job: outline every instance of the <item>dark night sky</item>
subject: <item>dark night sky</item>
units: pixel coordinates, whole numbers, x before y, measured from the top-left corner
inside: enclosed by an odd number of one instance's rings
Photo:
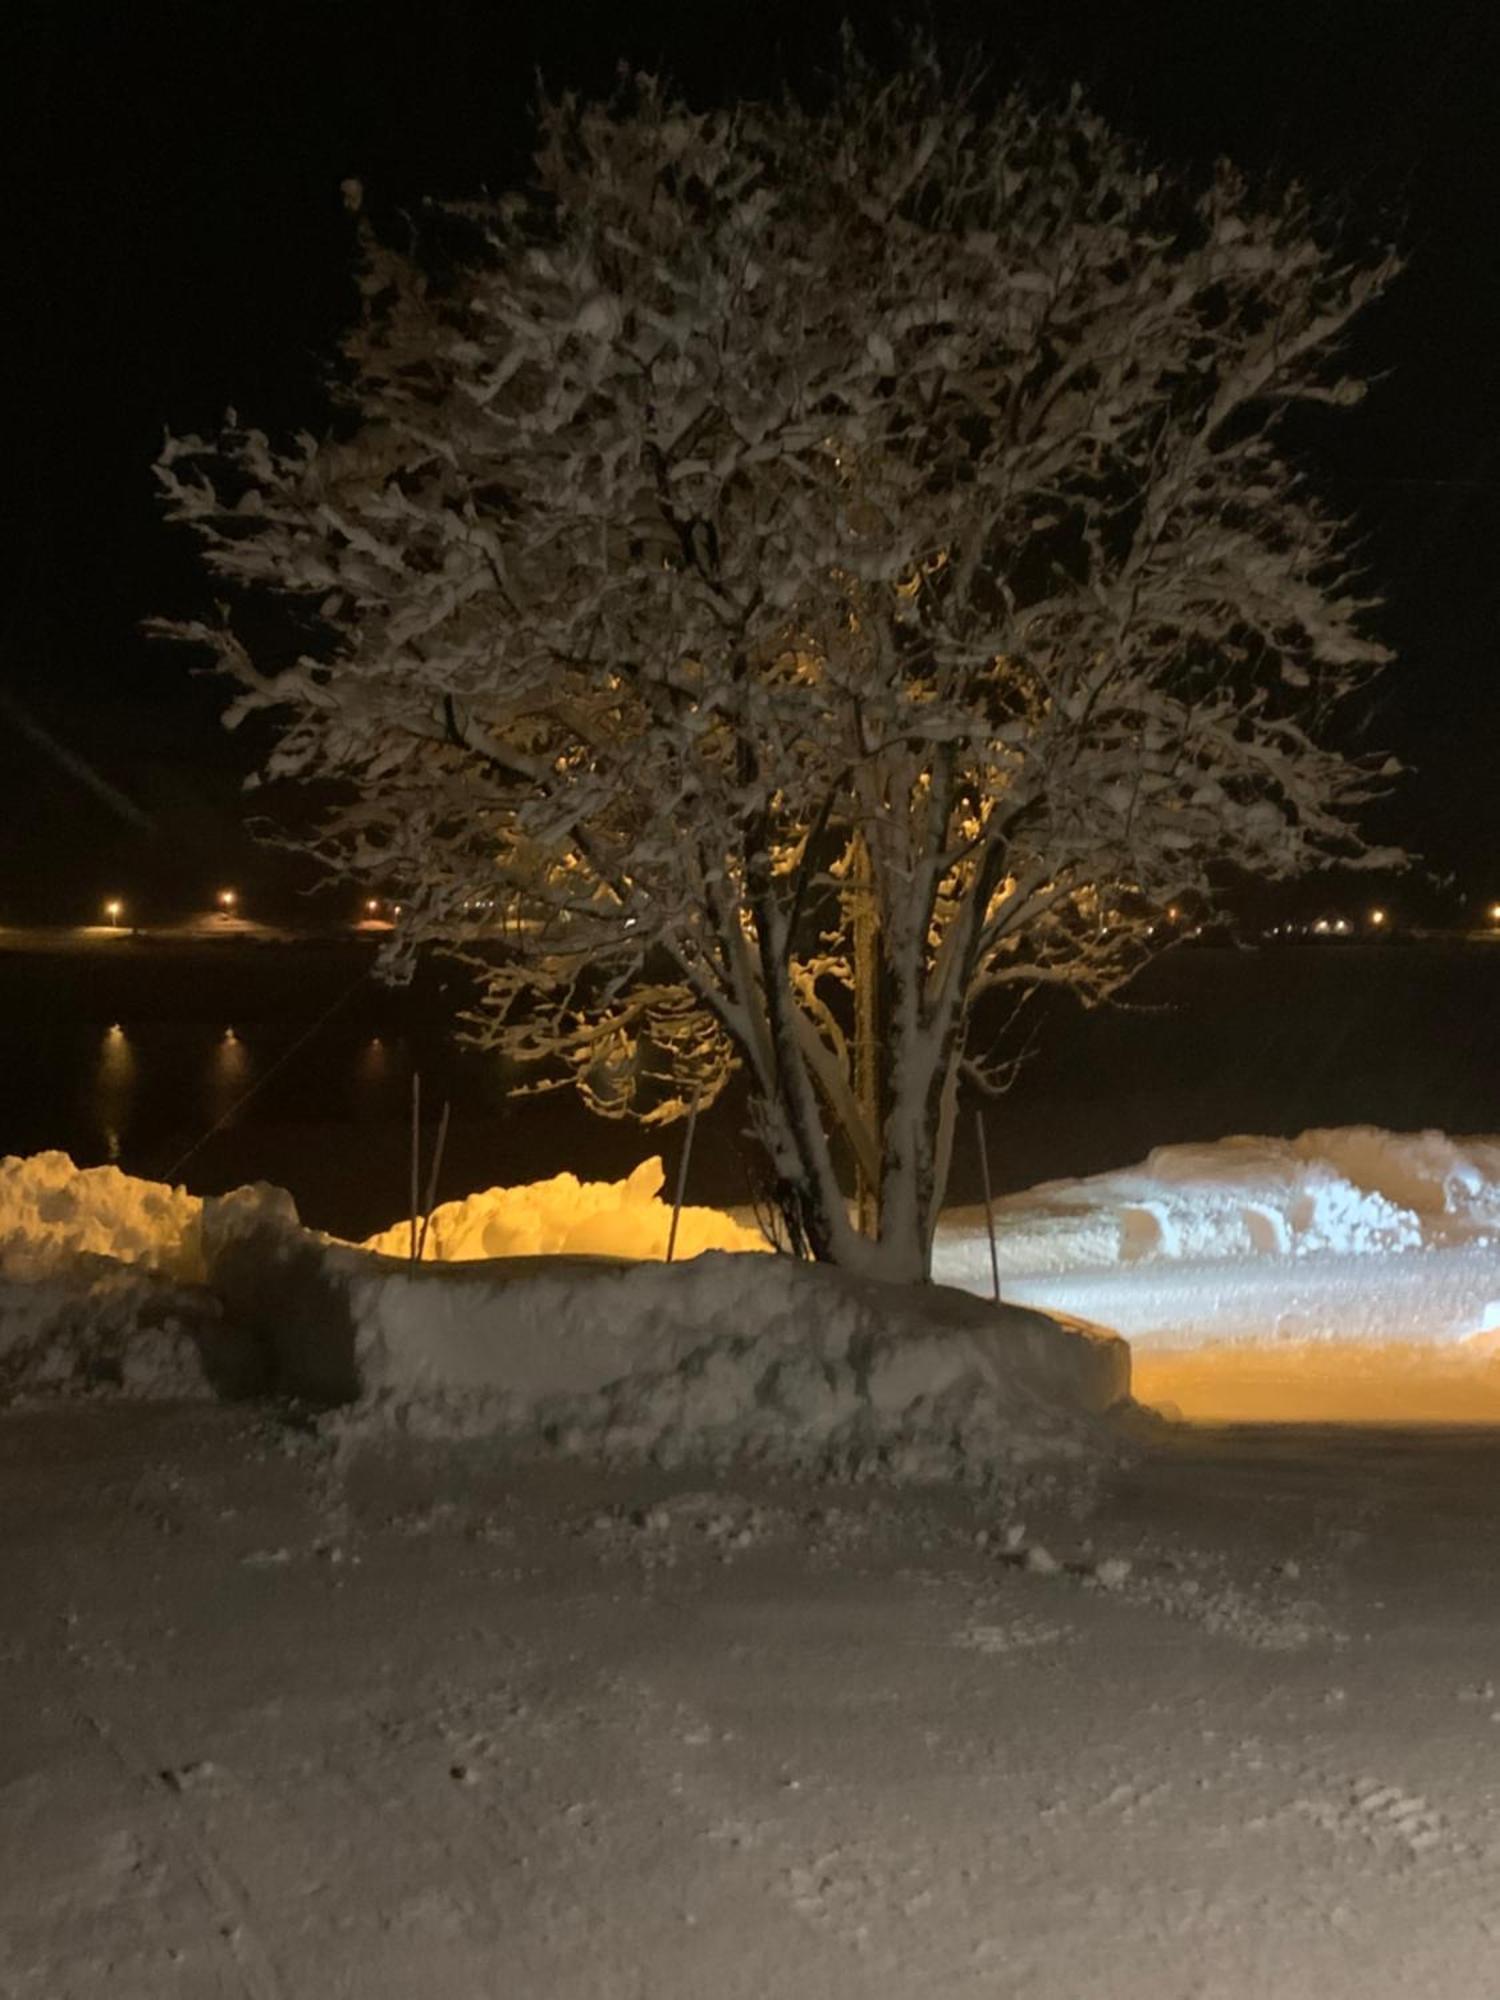
[[[0,712],[0,917],[88,918],[103,892],[121,887],[142,908],[203,904],[221,876],[274,896],[279,864],[248,846],[239,784],[253,747],[220,731],[218,688],[136,634],[143,615],[202,610],[207,598],[185,542],[158,523],[149,468],[164,429],[211,429],[228,405],[271,429],[319,423],[321,369],[351,308],[350,231],[338,184],[357,173],[377,210],[514,180],[526,152],[526,108],[538,68],[552,85],[604,89],[619,59],[669,70],[697,101],[764,89],[827,62],[847,0],[509,5],[253,0],[107,8],[64,0],[15,0],[0,45],[8,220],[5,594],[0,611],[0,691],[151,815],[154,833],[135,834]],[[1362,333],[1361,359],[1389,379],[1318,444],[1319,476],[1368,531],[1370,569],[1389,597],[1381,630],[1401,654],[1371,721],[1370,738],[1418,767],[1383,829],[1406,837],[1475,896],[1500,894],[1500,553],[1500,11],[1491,0],[1269,0],[1234,8],[1190,0],[1019,0],[1013,5],[931,0],[926,15],[945,39],[982,42],[1001,71],[1086,81],[1103,110],[1163,159],[1205,160],[1221,153],[1343,193],[1371,235],[1398,225],[1411,268]]]

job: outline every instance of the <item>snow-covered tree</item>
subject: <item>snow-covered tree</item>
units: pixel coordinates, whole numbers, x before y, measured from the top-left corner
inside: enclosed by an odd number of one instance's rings
[[[388,248],[361,222],[363,314],[347,343],[333,433],[279,445],[231,416],[221,437],[170,439],[158,465],[170,515],[197,531],[216,577],[279,594],[307,617],[306,657],[270,672],[226,622],[162,628],[211,645],[240,688],[230,719],[264,708],[282,719],[270,774],[337,784],[316,849],[363,890],[401,902],[397,963],[429,943],[473,952],[486,996],[467,1029],[606,1110],[666,1119],[743,1067],[782,1216],[816,1256],[897,1278],[925,1272],[962,1078],[993,1086],[1004,1062],[990,1032],[1007,996],[1057,982],[1098,1000],[1136,969],[1167,899],[1212,892],[1228,867],[1272,878],[1369,855],[1352,820],[1379,773],[1336,747],[1329,726],[1384,656],[1350,567],[1348,534],[1290,461],[1282,421],[1299,405],[1357,400],[1339,348],[1352,318],[1394,275],[1395,256],[1345,257],[1298,189],[1257,197],[1225,166],[1199,185],[1149,167],[1077,97],[1059,107],[950,84],[921,52],[892,80],[850,59],[827,101],[694,112],[645,77],[608,103],[544,103],[533,180],[515,196],[430,209],[410,249]],[[868,1199],[863,1233],[839,1183],[852,1160]]]

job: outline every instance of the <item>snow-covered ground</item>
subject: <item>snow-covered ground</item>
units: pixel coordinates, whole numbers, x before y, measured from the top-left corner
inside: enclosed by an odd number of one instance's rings
[[[659,1174],[460,1203],[428,1246],[487,1252],[427,1267],[306,1233],[275,1189],[208,1202],[46,1156],[0,1169],[0,1438],[0,1995],[5,2000],[427,2000],[674,2000],[1005,1995],[1007,2000],[1486,2000],[1500,1988],[1500,1431],[1109,1428],[1116,1347],[944,1289],[874,1298],[835,1274],[719,1248],[673,1270],[617,1254],[660,1230]],[[1074,1316],[1134,1322],[1137,1391],[1211,1415],[1317,1413],[1317,1385],[1354,1415],[1475,1413],[1496,1326],[1496,1142],[1347,1133],[1163,1151],[1128,1173],[1036,1190],[1001,1205],[1002,1290]],[[307,1426],[205,1398],[234,1379],[250,1358],[288,1342],[364,1398]],[[990,1289],[983,1219],[955,1215],[939,1237],[939,1272]]]
[[[521,1465],[478,1447],[312,1437],[233,1410],[72,1402],[0,1414],[0,1993],[8,2000],[493,2000],[775,2000],[804,1993],[825,2000],[1398,2000],[1490,2000],[1500,1964],[1500,1537],[1497,1445],[1469,1434],[1170,1433],[1096,1492],[1090,1512],[1034,1492],[997,1509],[964,1497]]]

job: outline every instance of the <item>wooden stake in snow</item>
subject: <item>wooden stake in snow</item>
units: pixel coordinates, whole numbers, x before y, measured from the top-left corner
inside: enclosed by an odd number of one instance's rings
[[[420,1195],[420,1170],[419,1159],[420,1137],[420,1073],[415,1071],[412,1076],[410,1154],[410,1240],[409,1261],[413,1266],[417,1263]]]
[[[416,1261],[420,1262],[424,1254],[430,1219],[435,1203],[437,1186],[440,1173],[450,1115],[450,1102],[445,1100],[440,1120],[437,1140],[429,1174],[416,1251]]]
[[[682,1155],[679,1166],[672,1218],[670,1226],[665,1262],[673,1262],[680,1215],[683,1203],[701,1091],[700,1086],[695,1088],[690,1108]]]
[[[994,1302],[1000,1303],[1001,1292],[997,1249],[993,1216],[991,1186],[983,1114],[976,1112],[976,1125],[984,1193],[985,1213],[991,1266]]]

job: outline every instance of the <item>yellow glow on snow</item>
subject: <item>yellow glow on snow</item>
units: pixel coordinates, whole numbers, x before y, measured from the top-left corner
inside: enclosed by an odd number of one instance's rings
[[[1180,1352],[1132,1351],[1132,1393],[1136,1400],[1186,1421],[1211,1424],[1332,1423],[1380,1425],[1500,1423],[1500,1350],[1484,1339],[1445,1347],[1318,1342],[1256,1346],[1222,1344]]]

